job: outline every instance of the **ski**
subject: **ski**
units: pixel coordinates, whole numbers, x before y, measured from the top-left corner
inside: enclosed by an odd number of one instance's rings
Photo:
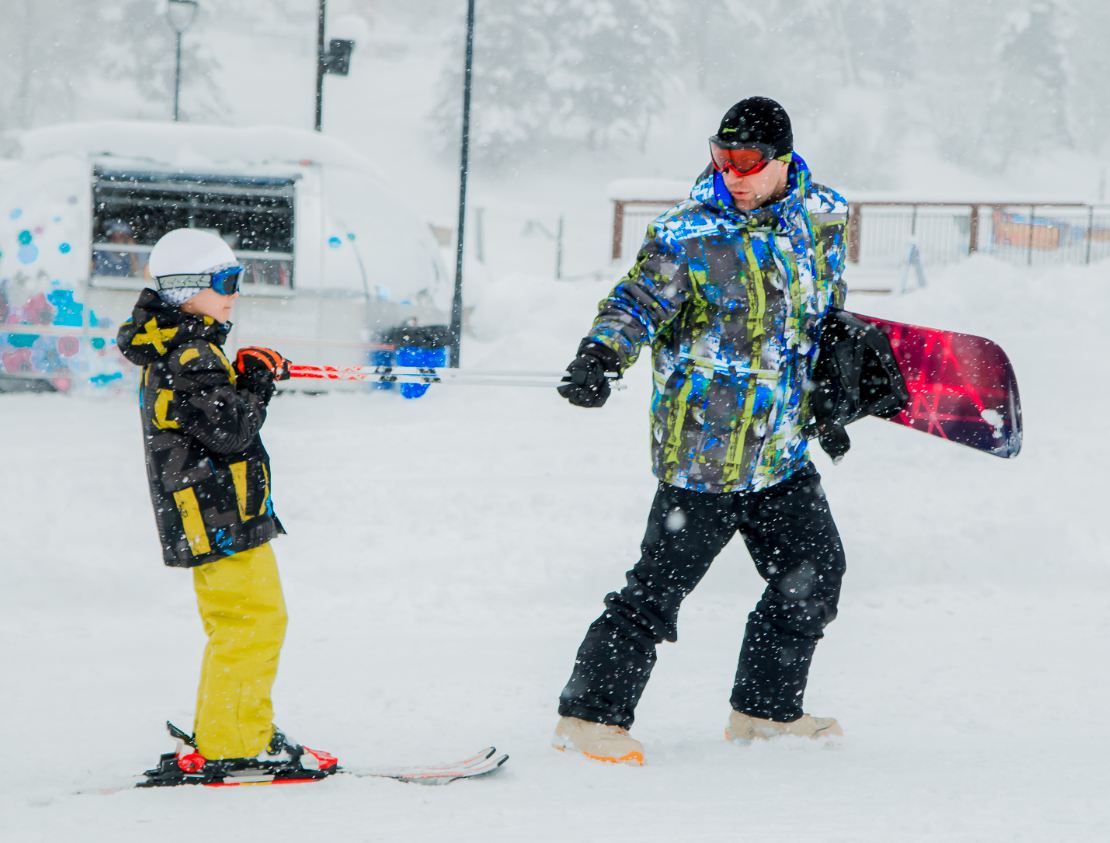
[[[485,775],[497,771],[510,757],[504,753],[498,754],[495,747],[491,746],[468,758],[444,764],[425,766],[412,766],[388,768],[371,768],[345,767],[340,769],[339,773],[361,777],[387,778],[403,782],[430,785],[448,784],[457,780]]]
[[[409,783],[428,785],[442,785],[463,779],[482,776],[497,771],[510,757],[504,753],[499,754],[494,746],[489,746],[470,756],[454,761],[435,764],[386,767],[340,767],[335,773],[360,778],[384,778]],[[207,787],[226,787],[295,784],[303,784],[322,781],[331,776],[307,777],[278,777],[273,774],[257,771],[244,771],[239,774],[229,774],[218,780],[205,780],[202,776],[186,777],[177,784],[164,786],[196,785]],[[108,795],[136,788],[148,789],[155,786],[147,776],[134,776],[113,785],[82,789],[75,792],[80,795]]]

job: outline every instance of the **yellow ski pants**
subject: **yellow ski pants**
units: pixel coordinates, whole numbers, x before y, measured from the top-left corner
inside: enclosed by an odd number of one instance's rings
[[[200,754],[211,759],[254,756],[268,746],[273,731],[271,694],[287,623],[287,614],[274,554],[269,543],[193,569],[194,584],[201,617],[208,640],[203,659],[196,709],[195,738]]]

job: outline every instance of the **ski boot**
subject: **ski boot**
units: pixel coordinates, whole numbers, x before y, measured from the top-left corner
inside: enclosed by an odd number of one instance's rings
[[[198,751],[193,737],[167,721],[167,729],[178,745],[175,752],[162,754],[156,767],[145,772],[145,779],[139,783],[139,787],[170,786],[192,784],[212,786],[249,783],[308,781],[322,779],[338,771],[337,759],[328,753],[304,747],[289,740],[285,734],[276,728],[267,748],[254,757],[207,759]]]
[[[291,740],[278,728],[274,727],[273,735],[267,748],[253,758],[223,759],[222,763],[229,772],[233,774],[240,769],[265,773],[274,773],[276,779],[294,779],[323,778],[334,773],[338,770],[337,758],[329,753],[302,746]]]

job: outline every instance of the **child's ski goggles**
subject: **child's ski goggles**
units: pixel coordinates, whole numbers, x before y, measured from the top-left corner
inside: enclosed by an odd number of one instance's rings
[[[729,170],[739,177],[753,175],[763,170],[771,161],[776,159],[773,147],[759,143],[751,143],[736,147],[724,145],[715,136],[709,139],[711,160],[716,171],[721,172]]]
[[[222,269],[212,273],[185,274],[160,276],[156,279],[159,290],[166,290],[184,288],[203,288],[210,287],[220,295],[230,296],[238,292],[241,274],[244,267],[236,265]]]

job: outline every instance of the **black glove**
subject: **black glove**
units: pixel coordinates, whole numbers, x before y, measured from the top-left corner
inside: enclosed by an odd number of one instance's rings
[[[289,378],[289,361],[279,353],[271,349],[260,347],[247,347],[239,350],[235,362],[235,368],[238,374],[237,385],[252,392],[260,398],[264,404],[268,404],[275,390],[275,381]]]
[[[851,442],[844,425],[834,422],[818,425],[816,429],[820,447],[831,457],[834,464],[839,463],[850,448]]]
[[[588,407],[602,407],[612,392],[606,372],[619,373],[619,357],[614,351],[589,339],[584,339],[580,345],[577,356],[567,367],[567,374],[564,378],[565,385],[557,387],[559,394],[575,406]]]
[[[821,447],[838,463],[850,447],[850,440],[845,430],[846,425],[867,415],[890,418],[899,413],[910,397],[888,339],[879,329],[852,313],[831,308],[823,320],[819,352],[814,370],[810,403]]]

